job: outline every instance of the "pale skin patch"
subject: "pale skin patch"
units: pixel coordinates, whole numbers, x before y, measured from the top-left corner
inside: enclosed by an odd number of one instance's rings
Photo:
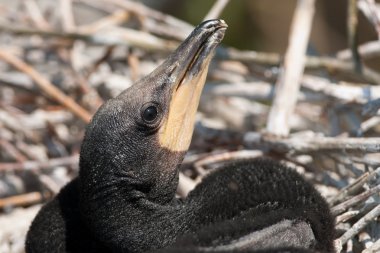
[[[205,82],[208,70],[210,59],[208,59],[204,64],[201,72],[192,77],[186,77],[182,82],[178,88],[173,90],[173,91],[168,114],[159,131],[159,142],[161,147],[164,147],[172,151],[187,151],[189,147],[194,129],[195,117],[201,95]]]

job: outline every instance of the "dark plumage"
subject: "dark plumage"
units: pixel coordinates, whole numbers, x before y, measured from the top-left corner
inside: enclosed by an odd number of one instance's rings
[[[117,97],[106,102],[98,111],[87,128],[80,155],[80,176],[63,188],[56,198],[42,208],[33,222],[27,236],[26,252],[142,252],[160,249],[164,252],[200,252],[204,251],[223,252],[249,251],[254,252],[308,252],[313,249],[332,253],[333,221],[326,203],[316,190],[295,172],[279,164],[269,160],[242,161],[228,164],[210,175],[183,201],[175,199],[175,192],[178,182],[178,167],[190,143],[196,110],[212,53],[223,37],[226,24],[219,20],[211,20],[201,24],[161,66]]]
[[[296,172],[276,162],[266,159],[257,159],[229,163],[210,175],[193,191],[189,195],[185,203],[192,209],[192,205],[199,206],[201,210],[195,211],[209,216],[200,218],[198,224],[209,224],[198,229],[195,233],[187,234],[179,238],[175,244],[170,248],[169,252],[181,252],[185,249],[195,252],[208,251],[212,248],[216,252],[235,252],[243,250],[259,250],[277,248],[301,247],[326,252],[333,252],[334,220],[331,215],[327,204],[317,191]]]

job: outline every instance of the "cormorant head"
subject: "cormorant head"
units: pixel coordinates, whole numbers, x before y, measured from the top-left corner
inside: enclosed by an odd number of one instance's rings
[[[200,24],[167,60],[151,73],[115,98],[106,102],[98,111],[87,128],[81,151],[80,162],[80,172],[81,198],[87,200],[101,198],[113,197],[123,191],[123,196],[131,201],[144,198],[160,203],[165,203],[173,199],[178,180],[178,166],[189,146],[193,131],[195,116],[199,101],[201,92],[204,85],[209,64],[215,48],[223,38],[227,24],[222,20],[210,20]]]

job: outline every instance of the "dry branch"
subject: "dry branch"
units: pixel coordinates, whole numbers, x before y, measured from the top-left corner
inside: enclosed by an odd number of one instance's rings
[[[79,155],[73,155],[73,156],[58,158],[54,158],[47,161],[27,161],[16,163],[0,163],[0,171],[25,170],[37,170],[49,168],[53,168],[59,166],[70,166],[78,164],[79,159]]]
[[[289,45],[285,57],[285,61],[276,85],[275,96],[267,122],[267,132],[278,136],[288,136],[290,129],[288,118],[289,119],[294,110],[300,85],[300,81],[304,70],[305,62],[305,55],[309,39],[314,12],[314,8],[315,0],[298,0],[292,23],[291,34],[289,40]]]
[[[366,84],[360,86],[352,84],[346,83],[339,84],[331,82],[324,78],[306,75],[302,78],[301,85],[302,89],[298,94],[298,100],[313,103],[318,103],[333,98],[343,103],[357,103],[361,104],[366,103],[371,103],[367,107],[372,107],[371,112],[374,112],[376,106],[375,102],[369,102],[373,99],[380,96],[380,86],[373,86]],[[262,81],[258,81],[254,82],[239,82],[231,84],[227,83],[217,84],[209,84],[205,87],[204,94],[205,97],[209,95],[218,96],[227,96],[242,97],[254,100],[269,101],[273,99],[274,90],[274,86],[270,83]]]
[[[22,27],[16,27],[9,24],[0,24],[0,31],[12,33],[18,35],[37,35],[47,37],[60,38],[70,40],[82,40],[91,43],[101,45],[124,45],[133,46],[147,50],[156,51],[171,51],[177,47],[177,43],[165,40],[144,32],[126,28],[116,27],[110,27],[106,30],[102,30],[94,34],[87,34],[79,31],[73,32],[64,32],[52,31]]]
[[[31,18],[35,25],[41,29],[50,30],[51,28],[50,24],[47,22],[42,13],[36,1],[34,0],[24,0],[23,3],[25,6]]]
[[[380,42],[378,41],[370,41],[358,46],[358,51],[362,59],[370,59],[375,58],[380,56]],[[339,51],[336,55],[340,60],[351,60],[352,58],[352,53],[350,49],[346,49],[346,50]]]
[[[347,23],[348,37],[348,44],[350,47],[352,54],[352,58],[354,62],[355,68],[356,71],[360,73],[361,71],[361,65],[359,51],[358,53],[357,37],[358,17],[357,0],[349,0],[348,7]]]
[[[74,31],[76,27],[74,19],[73,11],[72,0],[60,0],[60,7],[61,15],[63,30],[66,32]]]
[[[341,243],[341,245],[344,245],[348,240],[352,238],[356,235],[366,226],[380,215],[380,205],[378,205],[372,210],[363,217],[358,221],[347,231],[338,239]]]
[[[25,206],[33,204],[40,203],[42,200],[47,199],[51,196],[47,193],[43,195],[39,192],[31,192],[26,194],[18,195],[6,198],[0,198],[0,209],[11,206],[13,207],[16,206]]]
[[[327,70],[330,72],[339,72],[357,75],[358,76],[368,81],[373,83],[380,84],[380,74],[373,70],[363,65],[361,73],[356,73],[354,63],[350,61],[345,61],[332,57],[323,56],[319,57],[315,56],[306,56],[305,61],[305,69],[320,69],[322,68]],[[251,51],[241,51],[234,49],[227,48],[222,48],[218,50],[216,56],[221,59],[240,61],[248,63],[255,63],[269,65],[279,65],[282,59],[281,55],[274,53],[270,53]]]
[[[340,224],[339,223],[345,222],[354,217],[360,213],[360,211],[356,210],[352,210],[354,211],[348,211],[336,217],[336,224]]]
[[[380,252],[380,239],[379,239],[367,249],[366,249],[361,253],[373,253]]]
[[[256,145],[258,140],[264,145],[271,149],[282,153],[286,152],[299,153],[324,152],[328,151],[343,152],[352,152],[375,153],[380,152],[380,138],[372,137],[374,138],[347,138],[321,137],[316,136],[314,137],[293,137],[285,139],[278,138],[274,138],[270,136],[264,136],[259,140],[257,136],[257,133],[247,133],[245,137],[245,144],[248,146]],[[251,139],[251,134],[253,138]]]
[[[380,192],[380,185],[378,185],[362,193],[357,195],[338,205],[333,207],[331,210],[332,214],[335,215],[341,214],[343,212],[349,208],[353,206],[357,205],[361,203],[371,196],[375,194]]]
[[[70,97],[66,95],[52,84],[51,82],[38,72],[34,68],[15,56],[9,53],[4,50],[0,49],[0,59],[6,62],[14,67],[20,71],[25,73],[29,75],[38,86],[52,98],[67,108],[73,113],[85,122],[88,123],[92,117],[91,113],[79,105]]]
[[[358,178],[352,183],[346,187],[342,188],[337,195],[336,195],[329,201],[331,205],[332,205],[343,200],[344,199],[348,196],[355,192],[359,189],[368,181],[369,177],[369,172],[365,173]]]

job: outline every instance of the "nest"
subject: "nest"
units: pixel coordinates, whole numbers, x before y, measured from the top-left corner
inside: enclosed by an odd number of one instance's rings
[[[338,52],[333,56],[309,56],[305,54],[314,11],[314,0],[298,0],[289,35],[289,45],[285,55],[234,49],[224,44],[217,50],[200,103],[192,144],[181,168],[178,196],[183,197],[200,182],[205,175],[224,162],[234,159],[249,159],[264,156],[279,160],[295,168],[317,187],[329,202],[336,219],[337,236],[336,241],[337,252],[380,252],[380,226],[378,219],[380,212],[380,137],[380,73],[366,66],[366,60],[380,54],[380,45],[377,40],[359,46],[355,43],[357,12],[362,12],[374,27],[379,27],[378,7],[371,1],[350,1],[348,20],[350,49]],[[56,1],[39,1],[31,0],[0,5],[1,18],[0,23],[0,143],[0,252],[24,252],[23,245],[28,226],[42,204],[54,197],[64,185],[78,174],[78,155],[85,127],[93,114],[104,101],[115,96],[155,68],[192,30],[193,26],[181,20],[133,1],[112,0],[62,0],[58,9]],[[216,1],[205,19],[218,17],[228,1]]]

